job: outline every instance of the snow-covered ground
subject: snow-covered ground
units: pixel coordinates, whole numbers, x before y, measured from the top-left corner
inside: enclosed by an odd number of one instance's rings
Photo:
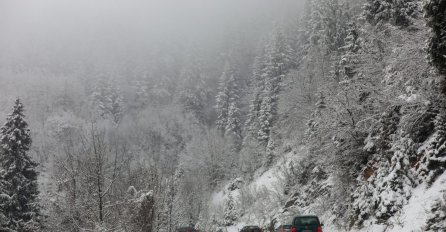
[[[403,209],[401,213],[389,219],[388,225],[384,225],[376,224],[376,221],[373,219],[366,221],[363,228],[350,230],[352,232],[419,232],[423,231],[422,227],[424,226],[428,216],[427,212],[431,205],[443,195],[446,191],[446,173],[443,173],[429,188],[426,184],[422,184],[413,190],[412,195],[407,205],[403,207]],[[347,230],[338,228],[334,225],[326,224],[323,231],[336,232],[346,232]]]
[[[281,202],[279,202],[285,198],[280,199],[280,196],[284,197],[283,194],[283,187],[284,171],[290,162],[296,162],[300,157],[298,154],[305,151],[304,146],[296,152],[291,152],[286,154],[278,159],[275,164],[266,171],[258,176],[250,183],[246,183],[243,188],[255,193],[259,192],[260,196],[256,199],[256,203],[252,205],[250,209],[245,209],[245,211],[255,213],[249,213],[240,218],[236,225],[226,228],[228,232],[238,232],[243,227],[247,225],[262,225],[270,218],[277,214],[281,209]],[[229,193],[228,186],[227,186],[222,190],[212,195],[210,208],[215,211],[222,210]],[[242,189],[237,189],[231,192],[232,196],[237,200],[239,200]],[[263,218],[259,217],[259,211],[267,212]],[[265,191],[267,192],[267,196],[260,194]]]
[[[368,221],[364,228],[357,232],[416,232],[423,231],[422,228],[425,224],[428,210],[433,203],[442,196],[442,195],[446,190],[446,173],[444,173],[435,181],[431,187],[426,186],[426,184],[422,184],[413,190],[412,196],[407,205],[403,209],[401,214],[393,217],[389,220],[389,226],[375,225],[372,221]]]
[[[430,187],[423,183],[413,190],[409,203],[404,207],[401,213],[389,219],[388,225],[378,225],[374,219],[366,221],[363,228],[350,230],[354,232],[415,232],[422,231],[422,228],[425,224],[428,214],[428,210],[432,204],[442,196],[443,192],[446,192],[446,173],[443,173]],[[289,153],[280,158],[271,168],[256,178],[245,186],[254,191],[263,188],[268,189],[271,195],[280,194],[283,192],[281,179],[283,178],[283,168],[289,162],[298,160],[299,156],[294,153]],[[265,218],[260,218],[255,214],[249,214],[240,218],[236,225],[226,228],[228,232],[238,232],[243,226],[250,225],[261,225],[266,222]],[[227,198],[229,191],[227,187],[223,190],[213,194],[211,202],[212,208],[223,210],[224,203]],[[322,221],[325,222],[324,231],[335,232],[346,232],[346,229],[338,228],[334,225],[325,223],[331,221],[331,215],[319,215]],[[270,197],[268,204],[270,207],[280,206],[279,200],[277,197]],[[269,216],[280,215],[281,207],[277,207],[268,212]],[[231,192],[235,199],[240,198],[240,188]],[[249,212],[259,210],[257,204],[253,204],[250,209],[244,209]],[[311,208],[303,210],[303,212],[311,212]],[[266,201],[260,198],[256,201]],[[298,152],[304,152],[303,149]]]

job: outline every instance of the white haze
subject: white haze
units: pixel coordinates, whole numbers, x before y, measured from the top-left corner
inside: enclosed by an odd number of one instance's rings
[[[280,23],[284,20],[297,19],[301,0],[137,0],[0,0],[0,60],[3,67],[25,66],[29,68],[56,66],[61,67],[106,64],[108,68],[125,63],[141,63],[152,54],[162,50],[173,50],[193,44],[204,50],[217,45],[229,32],[238,31],[243,37],[260,36],[276,23]]]

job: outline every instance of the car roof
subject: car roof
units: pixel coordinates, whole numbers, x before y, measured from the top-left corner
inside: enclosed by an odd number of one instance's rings
[[[310,219],[317,220],[318,223],[321,223],[318,216],[314,215],[300,215],[302,216],[298,216],[294,217],[293,222],[293,224],[295,224],[297,220],[301,219],[305,220],[306,219]]]
[[[245,226],[242,228],[261,228],[258,226]]]

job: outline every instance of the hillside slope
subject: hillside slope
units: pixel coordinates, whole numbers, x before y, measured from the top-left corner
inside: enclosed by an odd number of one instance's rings
[[[297,68],[286,76],[280,96],[277,118],[271,130],[267,154],[275,158],[274,164],[264,163],[251,179],[232,192],[227,185],[218,196],[237,202],[236,206],[227,207],[227,199],[219,203],[221,215],[232,232],[246,224],[258,224],[271,231],[280,224],[289,222],[292,216],[300,214],[317,214],[325,223],[327,231],[441,231],[445,229],[445,146],[445,131],[444,72],[438,62],[438,37],[444,38],[444,31],[437,27],[444,17],[437,9],[444,9],[444,3],[436,1],[388,1],[370,0],[365,3],[364,8],[353,17],[355,8],[342,8],[343,1],[309,2],[309,13],[304,20],[294,50],[302,52]]]

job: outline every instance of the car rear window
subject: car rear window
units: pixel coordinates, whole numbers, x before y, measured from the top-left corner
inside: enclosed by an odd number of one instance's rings
[[[181,232],[191,232],[196,231],[194,229],[189,227],[184,227],[186,228],[180,228],[176,231]]]
[[[318,225],[319,223],[319,221],[317,217],[299,217],[295,219],[294,224],[299,225]]]
[[[241,230],[244,232],[246,231],[247,232],[261,232],[260,228],[256,227],[246,227]]]

